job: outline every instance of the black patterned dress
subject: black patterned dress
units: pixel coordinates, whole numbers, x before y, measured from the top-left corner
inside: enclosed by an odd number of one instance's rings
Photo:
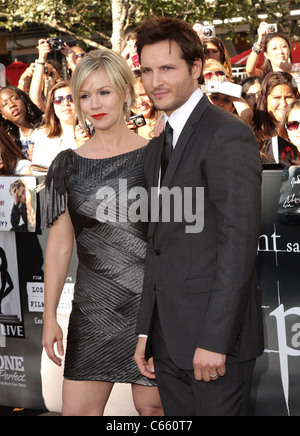
[[[147,225],[141,222],[133,222],[127,219],[123,204],[119,207],[120,196],[124,203],[127,193],[132,189],[138,187],[145,188],[143,161],[145,147],[116,157],[98,160],[83,158],[71,150],[64,151],[57,156],[49,170],[46,180],[46,189],[43,216],[43,227],[50,227],[66,209],[66,201],[74,228],[79,262],[76,281],[73,306],[69,324],[64,375],[66,379],[132,383],[153,387],[154,382],[141,376],[133,360],[137,340],[135,329],[143,283],[144,269],[144,262],[146,251]],[[111,215],[105,223],[105,214]]]

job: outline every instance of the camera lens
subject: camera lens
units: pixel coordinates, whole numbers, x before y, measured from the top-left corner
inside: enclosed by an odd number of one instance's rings
[[[212,35],[212,30],[210,29],[206,29],[203,31],[203,35],[206,37],[211,37]]]

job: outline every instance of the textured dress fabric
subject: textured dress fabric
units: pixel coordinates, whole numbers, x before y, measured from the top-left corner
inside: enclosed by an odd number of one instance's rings
[[[67,205],[74,228],[79,262],[75,288],[73,306],[69,324],[64,377],[73,380],[90,380],[112,382],[133,383],[152,387],[154,382],[141,376],[133,360],[137,340],[135,330],[143,283],[147,238],[147,224],[126,219],[127,213],[134,200],[128,199],[128,193],[135,188],[145,188],[143,161],[145,147],[122,155],[106,159],[88,159],[80,156],[71,150],[60,153],[51,166],[46,179],[46,189],[43,216],[43,227],[50,227],[66,210]]]

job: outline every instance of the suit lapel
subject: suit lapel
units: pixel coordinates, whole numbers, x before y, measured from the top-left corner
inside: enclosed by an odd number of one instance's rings
[[[194,124],[198,124],[203,114],[207,107],[211,104],[205,96],[203,96],[191,115],[184,127],[180,136],[178,139],[175,149],[172,154],[165,176],[163,181],[162,186],[170,187],[177,168],[181,160],[189,141],[195,130]]]
[[[195,130],[195,124],[199,123],[204,112],[211,103],[208,100],[206,96],[203,96],[191,115],[184,127],[173,152],[161,186],[169,188],[171,184],[177,169],[191,137]],[[161,152],[163,144],[164,136],[163,133],[158,139],[156,146],[154,171],[153,172],[152,187],[157,187],[159,174]],[[151,221],[149,227],[149,234],[153,235],[156,224],[159,221],[159,217],[162,206],[162,201],[156,217],[151,214]]]

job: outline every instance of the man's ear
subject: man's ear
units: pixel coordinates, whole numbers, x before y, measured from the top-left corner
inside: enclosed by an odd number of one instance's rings
[[[192,74],[193,78],[198,80],[200,78],[202,71],[203,66],[202,61],[201,59],[197,59],[194,63],[192,69]]]

